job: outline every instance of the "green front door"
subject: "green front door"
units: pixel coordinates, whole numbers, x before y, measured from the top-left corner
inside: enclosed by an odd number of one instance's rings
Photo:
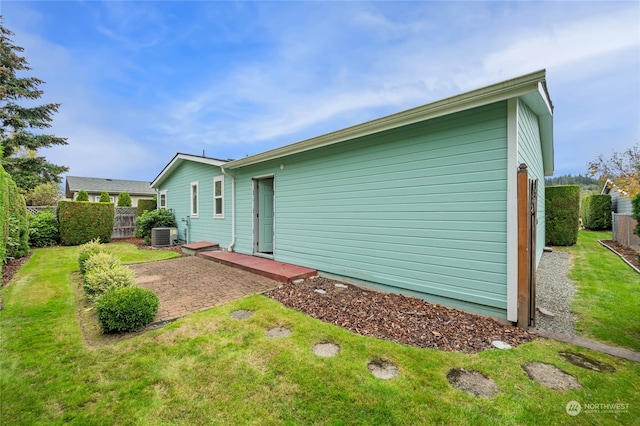
[[[258,218],[257,251],[261,253],[273,253],[274,225],[274,182],[273,178],[267,178],[257,180],[257,189],[258,207],[257,212]]]

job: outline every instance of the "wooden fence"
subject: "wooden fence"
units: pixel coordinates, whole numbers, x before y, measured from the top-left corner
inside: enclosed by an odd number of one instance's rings
[[[121,238],[134,237],[136,228],[137,209],[136,207],[115,207],[114,227],[111,238]],[[27,206],[28,211],[34,214],[49,208],[55,213],[56,213],[57,206]]]
[[[612,237],[614,241],[627,246],[631,246],[640,247],[640,237],[634,234],[633,232],[638,222],[628,214],[623,214],[613,213],[612,222]]]

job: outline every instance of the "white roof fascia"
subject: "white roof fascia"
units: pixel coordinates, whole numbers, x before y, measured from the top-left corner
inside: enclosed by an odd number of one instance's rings
[[[185,161],[190,161],[205,164],[216,166],[223,166],[226,162],[220,160],[193,155],[178,153],[170,162],[151,183],[151,188],[157,188],[160,183],[169,175],[172,170],[180,164]]]
[[[534,93],[540,95],[541,82],[545,80],[546,70],[541,70],[536,72],[448,98],[401,112],[367,122],[330,133],[226,163],[222,167],[226,169],[233,169],[307,151],[318,148],[408,125],[512,98]]]

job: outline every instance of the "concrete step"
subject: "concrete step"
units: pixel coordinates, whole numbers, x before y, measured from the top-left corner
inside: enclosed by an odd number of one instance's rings
[[[198,253],[210,251],[216,251],[220,250],[219,244],[214,242],[200,241],[182,245],[182,249],[183,253],[194,256]]]

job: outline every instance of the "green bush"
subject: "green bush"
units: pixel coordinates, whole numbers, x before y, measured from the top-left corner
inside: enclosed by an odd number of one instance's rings
[[[137,287],[130,287],[117,290],[112,290],[106,293],[97,303],[96,308],[98,319],[105,333],[135,331],[140,329],[151,322],[157,314],[159,303],[158,297],[153,291]]]
[[[109,193],[105,191],[102,191],[99,200],[100,203],[110,203],[111,201],[111,199]]]
[[[51,209],[47,208],[31,216],[29,223],[29,244],[33,247],[44,247],[56,245],[58,244],[60,239],[59,234],[59,230],[57,218]]]
[[[160,227],[176,227],[176,223],[171,210],[165,209],[146,211],[143,215],[137,218],[137,222],[136,237],[143,238],[146,244],[150,244],[151,234],[153,228]]]
[[[545,226],[546,230],[545,241],[545,245],[560,246],[567,246],[575,244],[577,240],[579,228],[579,213],[580,189],[579,185],[566,185],[564,186],[551,186],[545,188]]]
[[[120,289],[128,287],[132,287],[136,285],[135,276],[134,272],[129,268],[123,265],[118,265],[110,269],[104,268],[97,268],[87,272],[84,277],[83,286],[86,294],[90,301],[94,302],[98,300],[107,292],[111,290]]]
[[[108,253],[108,251],[100,242],[99,237],[79,246],[78,257],[79,269],[82,274],[85,274],[86,270],[85,265],[86,261],[92,256],[99,253]]]
[[[87,202],[89,201],[89,197],[87,191],[85,190],[80,190],[78,193],[78,194],[75,201],[82,202]]]
[[[123,192],[118,195],[117,206],[120,207],[131,207],[132,205],[132,201],[129,193],[127,192]]]
[[[151,211],[156,209],[157,207],[157,203],[155,199],[139,199],[137,205],[137,216],[141,216],[147,211]]]
[[[60,201],[58,205],[58,215],[61,243],[64,245],[79,245],[98,238],[104,243],[110,242],[113,230],[115,209],[113,203],[97,203],[70,201]]]
[[[104,252],[93,253],[84,263],[84,273],[87,274],[91,271],[97,269],[112,269],[122,265],[120,258],[114,254],[109,252],[103,251]]]
[[[28,221],[28,215],[25,202],[23,196],[20,194],[16,184],[9,174],[0,166],[0,214],[2,221],[0,232],[0,258],[2,265],[11,259],[25,257],[29,251],[28,238],[29,234]]]
[[[612,222],[611,195],[607,194],[586,196],[582,201],[582,216],[583,226],[587,229],[596,231],[603,230],[610,230]]]
[[[636,220],[637,224],[633,232],[637,235],[640,236],[640,193],[638,193],[632,200],[632,212],[631,216]],[[639,256],[639,261],[640,259],[640,254]]]

